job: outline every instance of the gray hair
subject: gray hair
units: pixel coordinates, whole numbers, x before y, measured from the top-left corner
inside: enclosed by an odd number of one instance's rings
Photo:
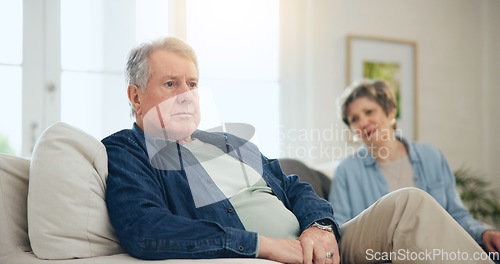
[[[133,84],[139,87],[142,92],[146,92],[148,82],[153,72],[153,70],[149,62],[149,57],[152,52],[159,49],[169,51],[189,58],[194,63],[197,73],[198,71],[198,64],[196,55],[192,47],[182,40],[175,37],[167,37],[144,43],[132,49],[129,55],[125,70],[125,77],[129,85]],[[136,112],[131,103],[129,102],[131,109],[131,116],[136,117]]]

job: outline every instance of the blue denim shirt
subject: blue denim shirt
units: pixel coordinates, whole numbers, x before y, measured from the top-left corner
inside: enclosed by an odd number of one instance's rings
[[[382,172],[377,165],[377,161],[369,152],[366,147],[362,147],[359,151],[343,160],[336,169],[333,178],[329,200],[332,204],[337,222],[341,225],[354,217],[390,191]],[[415,185],[430,194],[478,243],[482,245],[482,233],[489,229],[475,219],[464,205],[455,187],[455,179],[444,156],[439,150],[428,144],[413,142],[409,142],[403,138],[399,138],[407,147],[410,161],[412,165]]]
[[[178,143],[149,137],[134,124],[133,130],[123,130],[103,139],[108,155],[108,174],[106,200],[110,219],[121,244],[130,255],[143,259],[246,257],[255,257],[258,252],[258,233],[246,231],[229,200],[223,196],[197,160],[188,150]],[[317,196],[310,185],[299,181],[297,175],[287,176],[283,173],[277,160],[268,159],[262,155],[256,146],[240,138],[227,134],[196,131],[192,137],[216,146],[228,154],[233,155],[260,172],[277,197],[297,218],[303,231],[314,222],[323,219],[334,221],[331,205]],[[334,229],[338,236],[338,225]],[[152,153],[150,146],[156,147]]]

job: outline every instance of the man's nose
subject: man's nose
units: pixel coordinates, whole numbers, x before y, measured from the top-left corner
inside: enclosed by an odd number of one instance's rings
[[[189,103],[193,101],[193,93],[189,86],[187,84],[183,84],[182,86],[177,88],[178,93],[176,96],[176,101],[180,104],[185,103]]]

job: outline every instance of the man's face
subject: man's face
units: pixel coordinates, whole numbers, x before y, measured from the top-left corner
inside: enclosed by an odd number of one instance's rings
[[[200,121],[199,100],[197,88],[198,80],[198,74],[194,63],[187,57],[164,50],[156,50],[150,54],[149,61],[153,71],[152,75],[147,84],[147,89],[145,93],[138,92],[140,104],[140,108],[137,112],[139,117],[142,121],[142,128],[145,133],[158,137],[166,138],[174,141],[186,139],[197,129]]]

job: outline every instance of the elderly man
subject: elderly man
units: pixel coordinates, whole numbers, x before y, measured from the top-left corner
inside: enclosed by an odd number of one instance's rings
[[[197,59],[192,48],[179,39],[169,37],[139,46],[131,52],[127,63],[128,95],[136,121],[132,129],[118,132],[102,140],[108,152],[109,172],[106,197],[110,218],[121,243],[130,255],[144,259],[251,257],[264,258],[287,263],[339,263],[341,254],[346,263],[378,262],[390,259],[395,263],[402,260],[404,252],[416,254],[443,248],[439,243],[445,245],[445,250],[466,252],[471,255],[482,250],[439,205],[423,192],[413,189],[400,191],[384,197],[363,213],[342,227],[342,247],[339,255],[340,230],[335,222],[331,204],[317,197],[310,185],[299,181],[297,176],[287,176],[282,172],[278,162],[262,155],[256,146],[241,138],[225,133],[213,133],[197,130],[200,119],[197,87],[198,81]],[[425,259],[425,263],[457,263],[456,259],[449,261]],[[487,261],[469,261],[465,263],[491,263]]]

